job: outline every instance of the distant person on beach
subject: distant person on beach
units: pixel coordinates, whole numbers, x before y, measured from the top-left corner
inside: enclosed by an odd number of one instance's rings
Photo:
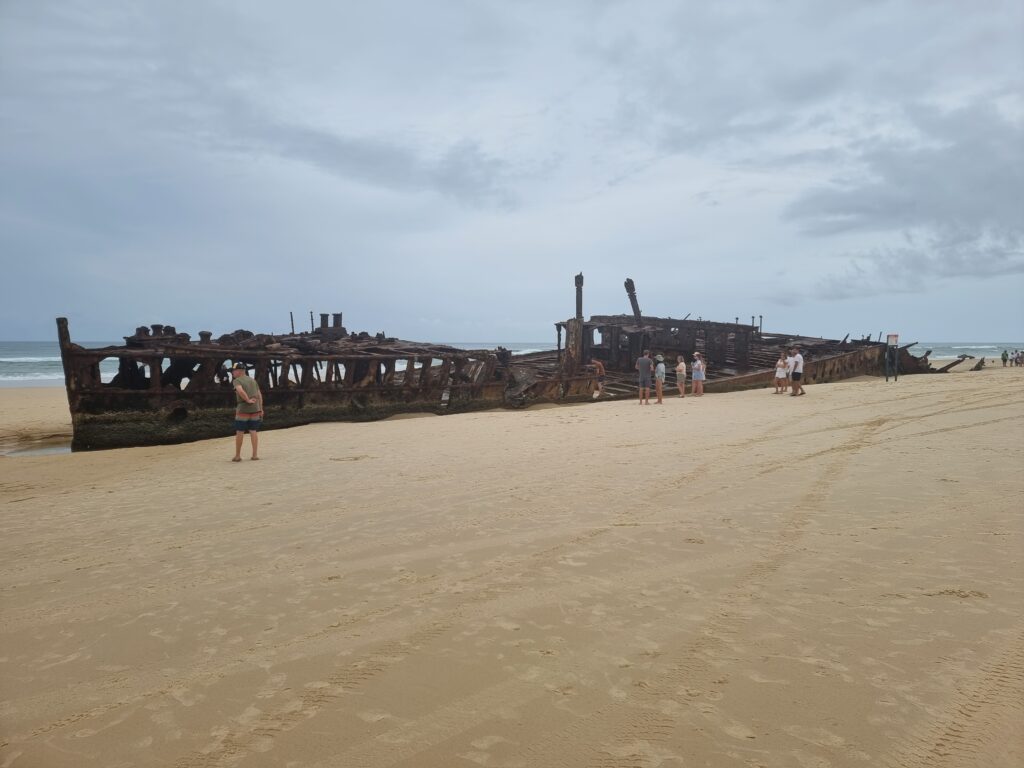
[[[686,367],[684,355],[677,355],[677,365],[675,369],[676,373],[676,380],[679,391],[679,395],[681,398],[685,397],[686,379]]]
[[[1008,350],[1004,349],[1001,356],[1002,363],[1003,367],[1006,367],[1010,357]]]
[[[595,359],[591,359],[589,365],[595,369],[597,381],[597,388],[594,394],[594,399],[596,399],[602,395],[606,374],[606,370],[604,364],[599,360]]]
[[[666,374],[666,368],[663,355],[659,354],[655,358],[656,363],[654,375],[656,395],[656,400],[657,404],[663,404],[663,393]]]
[[[241,462],[241,453],[245,432],[250,435],[252,451],[251,460],[258,460],[258,430],[262,427],[263,407],[262,394],[256,381],[247,375],[244,363],[235,362],[231,368],[232,383],[236,395],[235,432],[235,455],[231,461]]]
[[[706,375],[706,365],[700,352],[694,352],[694,359],[691,365],[692,387],[692,394],[698,397],[704,395],[704,383]]]
[[[779,358],[776,363],[774,379],[775,389],[776,394],[785,392],[788,384],[789,366],[784,353],[780,351]]]
[[[644,350],[643,354],[636,362],[635,368],[638,372],[638,379],[640,404],[649,404],[649,399],[653,369],[654,362],[650,356],[650,350]]]
[[[802,383],[804,364],[804,360],[799,348],[795,346],[792,350],[793,367],[791,375],[792,383],[792,391],[789,396],[796,396],[805,394],[804,388]]]

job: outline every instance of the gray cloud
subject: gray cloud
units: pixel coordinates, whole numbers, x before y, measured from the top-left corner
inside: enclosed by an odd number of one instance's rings
[[[230,118],[230,133],[238,149],[256,154],[271,154],[307,163],[317,169],[348,181],[384,187],[394,190],[431,191],[449,196],[460,203],[471,206],[512,206],[515,198],[506,185],[506,167],[501,160],[488,156],[476,141],[461,138],[435,157],[429,157],[412,147],[384,139],[346,136],[307,126],[289,124],[255,116],[251,112],[244,121],[237,110]]]
[[[946,225],[1014,231],[1022,227],[1017,195],[1024,186],[1024,123],[1002,116],[987,99],[947,113],[919,106],[908,111],[909,121],[918,134],[912,139],[877,138],[855,149],[856,178],[837,178],[830,186],[809,189],[786,208],[785,216],[799,225],[806,234],[824,235],[853,230],[885,230]]]
[[[833,273],[819,281],[816,293],[825,299],[845,299],[889,293],[910,293],[926,291],[929,282],[936,279],[979,278],[1006,278],[1024,274],[1024,241],[1020,234],[998,234],[987,232],[947,230],[928,237],[925,242],[891,247],[874,248],[850,256],[846,266],[841,272]]]
[[[37,18],[23,9],[9,20],[16,32],[19,21],[29,32],[21,38],[12,31],[0,39],[24,56],[13,56],[11,70],[4,78],[0,98],[7,102],[17,124],[31,115],[30,125],[47,113],[52,121],[72,121],[96,149],[120,153],[139,143],[191,145],[207,151],[237,153],[250,157],[275,156],[304,163],[349,182],[400,190],[437,193],[473,207],[513,205],[515,197],[507,185],[507,166],[472,137],[448,136],[441,142],[425,141],[394,127],[379,126],[375,132],[348,131],[304,120],[301,112],[279,110],[263,87],[272,83],[269,65],[284,54],[268,48],[256,20],[230,12],[227,5],[213,4],[200,15],[186,7],[173,13],[156,5],[151,16],[125,4],[122,15],[95,14],[92,5],[69,3],[65,8],[39,9]],[[61,55],[45,62],[32,54],[34,46],[59,48]],[[109,135],[111,111],[122,121],[120,136]],[[214,36],[213,30],[232,30],[225,38]],[[350,20],[337,16],[338,26]]]
[[[897,233],[902,241],[846,255],[852,265],[825,278],[821,285],[829,296],[848,297],[863,292],[917,289],[930,278],[991,277],[1024,272],[1024,223],[1020,215],[1020,192],[1024,187],[1024,123],[996,110],[990,98],[948,111],[918,106],[907,109],[908,120],[915,130],[914,138],[877,139],[864,143],[852,157],[853,169],[827,187],[809,188],[785,209],[784,218],[797,224],[802,232],[821,238],[843,233]]]

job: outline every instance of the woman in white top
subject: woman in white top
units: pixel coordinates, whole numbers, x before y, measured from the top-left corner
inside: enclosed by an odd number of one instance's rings
[[[774,381],[776,394],[785,392],[788,385],[789,369],[789,365],[783,352],[780,352],[780,356],[776,363]]]
[[[685,360],[683,355],[677,355],[677,365],[675,369],[676,373],[676,380],[680,398],[685,397],[686,379],[686,367]]]

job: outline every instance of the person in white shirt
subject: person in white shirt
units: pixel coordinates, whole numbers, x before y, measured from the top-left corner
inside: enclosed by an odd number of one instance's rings
[[[804,360],[799,348],[795,347],[792,350],[792,371],[791,375],[792,383],[792,391],[789,396],[796,396],[805,394],[802,382],[804,364]]]

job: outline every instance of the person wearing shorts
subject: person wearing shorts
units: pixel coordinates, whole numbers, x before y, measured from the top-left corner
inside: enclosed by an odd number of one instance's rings
[[[641,405],[649,403],[650,390],[652,382],[652,378],[654,363],[650,356],[650,350],[644,350],[643,354],[636,362],[635,368],[638,372],[639,398]]]
[[[244,363],[236,362],[231,367],[232,382],[236,397],[236,409],[234,421],[235,431],[235,454],[232,461],[241,462],[241,452],[245,434],[249,433],[252,450],[251,460],[258,460],[258,432],[262,425],[263,411],[262,394],[256,381],[248,376]]]
[[[686,381],[686,365],[684,356],[680,354],[677,357],[676,376],[676,380],[679,392],[679,396],[684,399],[685,395]]]
[[[791,375],[792,383],[792,391],[789,396],[796,396],[805,394],[802,382],[804,364],[804,360],[799,348],[793,348],[792,353],[793,366]]]
[[[659,354],[655,358],[656,364],[654,374],[654,379],[657,404],[663,404],[663,397],[664,385],[666,377],[666,368],[663,355]]]
[[[704,392],[704,383],[706,376],[706,365],[700,352],[694,352],[691,366],[692,388],[692,394],[697,397],[702,396]]]

